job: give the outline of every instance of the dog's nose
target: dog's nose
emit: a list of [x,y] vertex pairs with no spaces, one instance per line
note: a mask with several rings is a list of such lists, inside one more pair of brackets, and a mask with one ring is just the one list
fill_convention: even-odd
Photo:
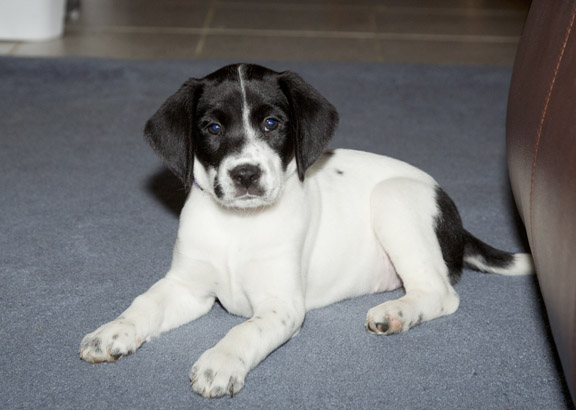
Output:
[[255,185],[258,181],[262,173],[261,169],[258,166],[250,164],[244,164],[236,167],[229,172],[231,178],[237,186],[241,187],[248,188]]

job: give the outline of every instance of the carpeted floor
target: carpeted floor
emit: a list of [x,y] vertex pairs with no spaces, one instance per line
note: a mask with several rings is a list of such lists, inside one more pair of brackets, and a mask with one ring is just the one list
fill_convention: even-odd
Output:
[[[177,181],[162,166],[142,137],[143,125],[159,104],[189,76],[203,76],[226,61],[132,62],[80,59],[0,59],[0,352],[0,409],[62,408],[67,409],[117,408],[168,409],[188,408],[297,409],[437,409],[460,408],[491,409],[563,409],[571,407],[553,347],[535,277],[506,278],[466,271],[456,288],[461,297],[461,308],[453,315],[417,327],[402,336],[380,337],[369,334],[362,328],[366,312],[371,306],[401,295],[400,291],[358,298],[310,312],[300,334],[271,355],[249,374],[244,390],[232,399],[204,400],[189,389],[188,370],[201,353],[241,321],[217,306],[206,316],[143,346],[137,353],[112,364],[91,365],[80,360],[76,352],[83,335],[118,315],[130,302],[163,275],[169,267],[183,196]],[[459,205],[466,227],[488,242],[511,251],[525,249],[506,176],[504,121],[510,73],[509,68],[315,63],[273,63],[271,68],[296,70],[339,108],[342,122],[332,146],[372,151],[404,159],[432,173]]]

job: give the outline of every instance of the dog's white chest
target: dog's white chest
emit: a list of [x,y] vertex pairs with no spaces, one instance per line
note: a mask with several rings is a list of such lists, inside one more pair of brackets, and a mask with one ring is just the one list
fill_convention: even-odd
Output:
[[223,306],[231,313],[242,316],[249,317],[254,314],[255,308],[268,293],[272,294],[279,291],[287,293],[302,292],[300,262],[303,243],[305,220],[298,207],[283,203],[259,212],[231,212],[215,205],[209,197],[202,192],[193,192],[182,212],[177,244],[174,255],[173,268],[180,263],[189,270],[191,265],[203,267],[200,272],[186,272],[187,277],[198,281],[217,297]]

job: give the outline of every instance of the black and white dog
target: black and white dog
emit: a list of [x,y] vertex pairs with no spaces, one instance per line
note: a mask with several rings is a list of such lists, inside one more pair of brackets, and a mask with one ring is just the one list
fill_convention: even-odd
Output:
[[189,194],[182,212],[172,265],[167,275],[134,301],[121,316],[84,337],[79,355],[88,362],[113,361],[137,350],[142,343],[208,313],[217,298],[230,313],[249,318],[203,354],[193,366],[190,375],[192,390],[208,398],[234,394],[242,389],[247,373],[269,354],[300,331],[306,311],[348,298],[404,287],[405,296],[369,309],[364,327],[375,335],[401,333],[419,324],[455,312],[460,301],[453,287],[464,267],[486,272],[512,275],[528,274],[534,271],[530,254],[510,254],[490,247],[465,231],[454,203],[428,174],[403,162],[386,157],[349,150],[325,151],[339,120],[335,108],[298,76],[290,72],[275,72],[259,66],[239,64],[225,67],[201,79],[190,79],[158,109],[146,125],[145,136],[170,169],[182,180]]

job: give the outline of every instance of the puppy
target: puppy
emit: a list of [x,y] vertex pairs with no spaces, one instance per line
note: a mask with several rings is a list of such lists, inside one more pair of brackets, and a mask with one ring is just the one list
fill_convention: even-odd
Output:
[[459,279],[463,267],[490,273],[516,275],[532,273],[533,266],[530,254],[511,254],[489,247],[464,229],[455,205],[430,175],[399,160],[352,150],[325,151],[337,125],[338,116],[334,107],[294,72],[277,72],[255,65],[238,64],[225,67],[201,79],[190,79],[158,109],[145,126],[145,137],[189,193],[181,215],[171,268],[165,277],[140,296],[119,317],[84,337],[78,354],[87,362],[111,362],[136,351],[142,343],[208,313],[217,298],[230,313],[249,318],[199,357],[190,372],[192,390],[208,398],[239,393],[250,370],[299,331],[306,312],[348,298],[405,287],[405,296],[369,309],[364,327],[371,333],[387,335],[404,332],[421,323],[455,312],[460,301],[452,285]]

